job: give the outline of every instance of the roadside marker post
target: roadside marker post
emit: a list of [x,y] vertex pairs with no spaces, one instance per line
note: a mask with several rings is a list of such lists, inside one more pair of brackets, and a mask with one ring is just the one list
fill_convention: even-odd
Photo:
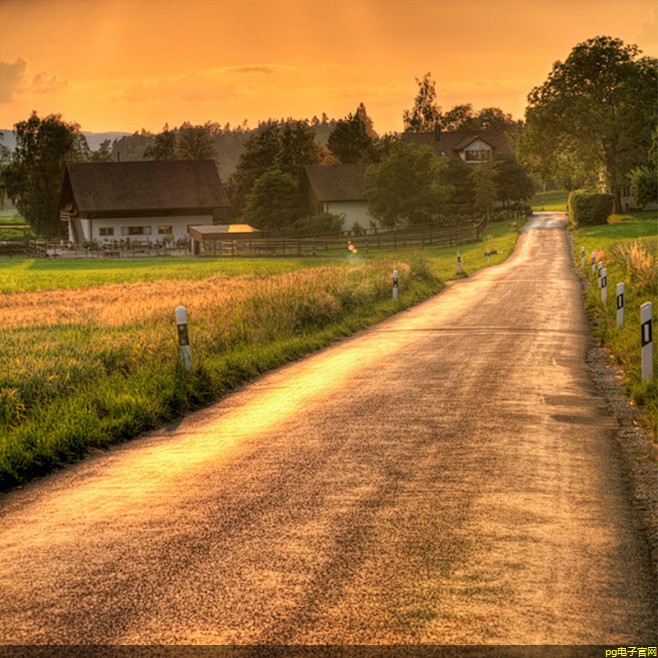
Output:
[[399,292],[398,287],[399,289],[399,274],[398,269],[394,269],[393,274],[393,279],[392,296],[393,300],[398,301]]
[[654,376],[653,367],[653,348],[652,325],[652,302],[647,302],[641,305],[641,334],[642,356],[642,380],[647,381],[652,380]]
[[600,279],[601,285],[601,299],[604,305],[607,303],[607,268],[603,268],[601,271],[601,275]]
[[460,251],[458,251],[457,254],[457,258],[458,274],[463,274],[462,260]]
[[581,268],[584,269],[585,267],[586,258],[586,254],[585,247],[583,246],[581,246]]
[[185,371],[190,371],[192,366],[191,357],[191,349],[189,341],[187,317],[186,310],[183,306],[178,306],[175,311],[179,346],[181,362]]
[[591,255],[591,259],[592,275],[596,274],[596,253],[592,251]]
[[601,289],[601,282],[603,267],[603,262],[599,260],[598,265],[598,274],[597,278],[598,284],[598,288]]
[[622,328],[624,325],[624,295],[625,283],[618,283],[616,287],[616,295],[617,309],[616,324],[618,328]]

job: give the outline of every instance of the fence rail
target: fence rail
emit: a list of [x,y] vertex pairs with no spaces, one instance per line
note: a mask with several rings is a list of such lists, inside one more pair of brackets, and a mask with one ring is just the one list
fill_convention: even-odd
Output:
[[[391,230],[381,229],[368,229],[357,234],[347,233],[340,235],[303,238],[264,237],[227,240],[207,240],[200,244],[199,255],[232,257],[243,256],[326,256],[344,254],[350,244],[359,252],[364,253],[377,250],[396,250],[410,247],[443,246],[453,246],[479,240],[486,227],[485,222],[475,223],[472,217],[461,217],[449,223],[417,226]],[[0,255],[21,255],[90,258],[106,258],[110,257],[133,258],[149,256],[186,256],[191,254],[191,246],[177,247],[157,247],[133,243],[130,248],[120,247],[91,249],[63,244],[59,241],[49,241],[22,237],[3,239],[0,234]]]

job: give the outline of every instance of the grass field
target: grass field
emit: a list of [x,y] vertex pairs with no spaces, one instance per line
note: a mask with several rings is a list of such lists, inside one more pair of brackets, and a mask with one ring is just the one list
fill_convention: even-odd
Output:
[[[642,383],[641,378],[640,305],[650,300],[653,304],[654,318],[658,310],[658,220],[655,211],[612,216],[607,225],[580,228],[574,231],[574,246],[576,262],[580,264],[580,247],[585,246],[586,262],[583,272],[590,282],[585,295],[586,307],[592,323],[594,338],[601,344],[609,348],[624,371],[626,390],[634,402],[647,408],[648,424],[655,434],[658,423],[658,409],[656,380],[650,383]],[[603,305],[596,278],[591,273],[590,255],[596,251],[597,260],[602,260],[608,272],[607,304]],[[625,283],[625,322],[623,328],[616,328],[616,283]],[[658,349],[654,348],[654,371],[658,376]]]
[[[289,259],[235,260],[176,259],[114,260],[7,259],[0,261],[3,318],[0,333],[4,353],[0,363],[0,488],[7,488],[84,455],[87,450],[126,440],[216,399],[262,373],[319,348],[417,302],[440,290],[445,279],[457,277],[456,248],[395,252],[369,257],[351,255],[331,261]],[[486,241],[460,247],[466,274],[487,265],[486,249],[493,250],[492,264],[502,261],[512,250],[519,232],[507,224],[492,225]],[[191,373],[184,373],[179,365],[173,309],[182,304],[188,311],[194,366]],[[400,270],[400,301],[391,301],[392,268]]]

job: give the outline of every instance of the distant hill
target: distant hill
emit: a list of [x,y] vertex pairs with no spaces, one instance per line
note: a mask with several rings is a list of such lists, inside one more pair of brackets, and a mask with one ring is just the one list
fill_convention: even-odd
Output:
[[[82,133],[86,138],[91,150],[98,150],[102,142],[109,139],[111,141],[118,139],[132,133],[120,132],[115,132],[95,133],[82,131]],[[0,133],[2,133],[2,138],[1,143],[11,150],[15,149],[16,143],[12,128],[0,128]]]

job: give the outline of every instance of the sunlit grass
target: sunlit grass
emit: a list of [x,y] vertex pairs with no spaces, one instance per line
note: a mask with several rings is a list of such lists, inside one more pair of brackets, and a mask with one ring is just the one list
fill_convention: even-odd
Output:
[[[658,423],[658,409],[656,380],[650,383],[643,383],[641,379],[641,356],[640,305],[650,300],[653,304],[655,318],[658,308],[658,228],[655,212],[618,216],[614,216],[608,225],[578,229],[574,234],[575,257],[580,265],[580,247],[585,246],[586,262],[583,270],[590,282],[586,295],[586,306],[592,322],[595,339],[610,349],[625,373],[625,387],[634,403],[645,406],[648,416],[649,426],[654,432]],[[607,303],[603,305],[596,278],[591,273],[590,254],[595,251],[598,259],[602,260],[607,271]],[[625,319],[623,328],[616,328],[616,284],[625,283]],[[658,350],[654,349],[654,371],[658,376]]]
[[[461,249],[466,275],[487,264],[486,249],[493,250],[492,265],[503,260],[512,251],[518,232],[510,225],[491,225],[487,241],[446,249],[403,251],[378,255],[352,255],[332,260],[284,259],[126,261],[7,260],[0,262],[3,313],[0,330],[4,358],[0,359],[0,488],[11,486],[81,456],[92,447],[103,447],[158,426],[222,396],[248,380],[372,324],[441,290],[443,280],[457,277],[456,251]],[[183,373],[179,364],[174,311],[180,304],[187,308],[194,366],[191,373]],[[400,301],[392,301],[392,268],[400,271]]]

